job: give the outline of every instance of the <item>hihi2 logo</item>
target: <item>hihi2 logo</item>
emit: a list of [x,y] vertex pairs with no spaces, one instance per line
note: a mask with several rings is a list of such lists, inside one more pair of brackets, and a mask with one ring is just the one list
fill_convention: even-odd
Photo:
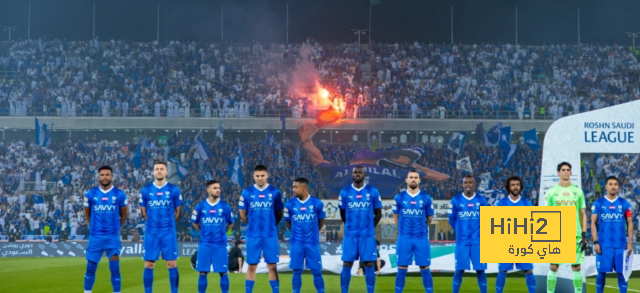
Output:
[[481,207],[480,216],[480,242],[481,262],[486,263],[574,263],[576,256],[576,207],[520,206],[491,206],[489,207]]

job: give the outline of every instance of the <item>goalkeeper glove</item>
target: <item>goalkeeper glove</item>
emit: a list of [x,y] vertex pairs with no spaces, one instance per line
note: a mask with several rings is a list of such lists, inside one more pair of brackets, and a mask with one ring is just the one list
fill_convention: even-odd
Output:
[[588,244],[587,243],[587,237],[586,232],[582,232],[582,236],[580,241],[581,243],[581,250],[579,251],[584,252],[586,249]]

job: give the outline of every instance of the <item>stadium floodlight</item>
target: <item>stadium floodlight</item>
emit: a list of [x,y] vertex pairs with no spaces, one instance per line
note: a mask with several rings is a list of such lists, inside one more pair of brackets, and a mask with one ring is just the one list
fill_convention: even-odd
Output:
[[634,49],[635,47],[635,40],[640,34],[640,32],[630,33],[632,32],[626,32],[624,33],[628,35],[628,37],[632,38],[633,41],[632,42]]
[[355,32],[353,33],[357,35],[358,35],[358,45],[360,45],[361,35],[363,35],[367,33],[365,32],[369,30],[367,29],[362,30],[350,29]]
[[13,26],[2,26],[3,30],[4,31],[8,31],[8,40],[11,41],[11,35],[12,31],[15,31],[17,27],[20,27],[17,25]]

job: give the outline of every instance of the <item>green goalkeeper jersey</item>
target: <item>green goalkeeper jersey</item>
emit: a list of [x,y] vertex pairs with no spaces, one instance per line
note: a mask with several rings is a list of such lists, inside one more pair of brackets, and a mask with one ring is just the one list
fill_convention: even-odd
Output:
[[585,198],[582,190],[578,187],[572,184],[568,187],[563,187],[559,185],[555,185],[548,190],[546,194],[546,200],[547,206],[571,206],[576,208],[576,237],[582,237],[582,230],[580,218],[580,210],[586,208]]

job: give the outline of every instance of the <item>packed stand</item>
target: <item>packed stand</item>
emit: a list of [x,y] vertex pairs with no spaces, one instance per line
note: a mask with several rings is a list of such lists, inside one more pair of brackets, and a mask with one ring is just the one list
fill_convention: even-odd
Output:
[[637,58],[621,46],[589,45],[564,45],[524,46],[484,44],[467,46],[415,43],[375,44],[363,50],[352,44],[320,44],[310,40],[304,44],[245,44],[193,43],[174,41],[158,43],[135,43],[113,40],[100,45],[97,41],[25,40],[14,42],[7,52],[0,52],[0,71],[9,71],[0,81],[0,107],[3,115],[103,116],[208,117],[279,117],[281,113],[297,117],[306,117],[319,107],[315,94],[318,85],[328,90],[330,103],[348,118],[443,118],[552,119],[639,99],[640,91]]

